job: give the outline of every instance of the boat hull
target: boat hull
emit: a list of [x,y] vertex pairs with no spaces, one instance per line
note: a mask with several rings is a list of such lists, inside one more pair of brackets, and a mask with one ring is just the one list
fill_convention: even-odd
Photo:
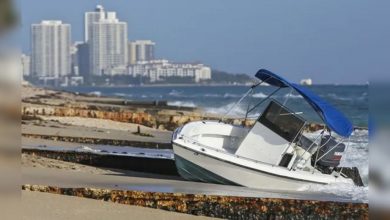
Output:
[[294,191],[298,190],[307,184],[314,184],[311,182],[271,174],[241,166],[233,163],[209,156],[209,155],[193,151],[189,148],[173,143],[173,148],[175,155],[175,161],[179,174],[184,178],[191,181],[197,181],[230,185],[238,185],[252,188],[276,190],[285,190]]
[[237,184],[226,179],[203,168],[180,156],[176,154],[175,155],[175,161],[178,173],[180,174],[180,176],[187,180],[192,181],[198,181],[203,182],[220,184],[229,185],[237,185]]

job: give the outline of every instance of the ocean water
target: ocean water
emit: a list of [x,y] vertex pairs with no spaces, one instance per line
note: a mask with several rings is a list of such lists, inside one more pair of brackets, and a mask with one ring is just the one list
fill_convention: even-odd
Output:
[[[93,94],[105,96],[114,96],[132,100],[155,101],[155,100],[168,101],[168,105],[202,108],[206,113],[215,114],[225,114],[240,98],[244,94],[248,91],[249,87],[245,86],[162,86],[160,87],[72,87],[67,88],[68,91]],[[348,147],[342,159],[341,165],[348,167],[358,167],[364,183],[366,187],[358,187],[351,185],[329,185],[325,186],[311,185],[305,187],[301,190],[317,192],[323,192],[336,195],[343,195],[357,201],[368,201],[368,131],[365,129],[355,131],[349,140],[346,140]],[[325,85],[317,85],[309,87],[311,90],[329,102],[346,115],[356,127],[367,127],[368,123],[368,86],[360,85],[347,86]],[[321,121],[319,117],[305,101],[302,97],[288,89],[282,89],[273,95],[273,98],[282,103],[295,112],[304,112],[303,117],[311,121],[317,122]],[[275,87],[265,86],[260,86],[251,94],[250,98],[246,99],[232,111],[227,115],[235,117],[241,117],[245,114],[248,104],[258,103],[274,91]],[[248,116],[255,117],[259,115],[266,106],[262,104]]]
[[[163,86],[159,87],[70,87],[66,89],[73,92],[88,93],[105,96],[116,96],[131,100],[135,100],[156,101],[154,100],[168,101],[169,105],[201,108],[210,113],[225,114],[228,109],[246,93],[249,88],[248,86]],[[345,86],[323,85],[317,86],[311,86],[310,89],[323,98],[328,101],[347,116],[352,121],[355,126],[359,126],[366,127],[368,123],[368,86]],[[305,117],[317,122],[319,118],[302,97],[295,93],[290,93],[291,89],[282,89],[272,97],[280,102],[285,103],[291,110],[305,113]],[[260,86],[253,92],[251,103],[255,103],[260,101],[269,95],[276,88],[268,86]],[[245,99],[237,108],[230,113],[230,116],[244,116],[249,99]],[[252,113],[253,118],[262,111],[265,106],[262,105]]]

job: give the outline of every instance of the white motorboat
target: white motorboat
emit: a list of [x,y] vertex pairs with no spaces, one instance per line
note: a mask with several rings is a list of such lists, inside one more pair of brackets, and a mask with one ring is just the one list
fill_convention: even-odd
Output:
[[[265,83],[275,87],[275,91],[269,96],[253,106],[248,107],[246,115],[254,109],[263,104],[267,106],[251,128],[227,123],[223,120],[217,121],[204,121],[190,122],[175,130],[172,139],[173,148],[175,156],[176,167],[180,175],[187,180],[243,186],[262,189],[297,190],[306,184],[318,184],[347,183],[361,185],[361,181],[344,173],[343,168],[339,168],[340,160],[347,146],[343,143],[353,133],[353,126],[345,116],[319,97],[304,87],[297,84],[291,83],[279,76],[266,70],[262,69],[255,76],[262,81],[251,87],[244,97],[240,99],[239,103],[259,85]],[[282,88],[290,88],[302,96],[319,115],[326,126],[317,137],[311,139],[305,136],[305,129],[309,123],[303,118],[301,113],[294,112],[270,97]],[[333,132],[338,134],[336,138]]]

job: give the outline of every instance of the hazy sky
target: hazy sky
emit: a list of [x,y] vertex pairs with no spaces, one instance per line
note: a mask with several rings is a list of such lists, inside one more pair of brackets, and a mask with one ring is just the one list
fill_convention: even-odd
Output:
[[266,68],[295,81],[309,76],[317,83],[365,83],[372,74],[388,74],[390,67],[390,1],[385,0],[228,0],[66,0],[18,0],[21,16],[20,41],[24,52],[30,51],[30,25],[45,19],[57,19],[72,24],[72,41],[83,40],[83,19],[85,11],[92,11],[96,4],[102,4],[107,10],[116,11],[119,19],[128,22],[129,39],[151,39],[157,43],[156,52],[158,57],[178,61],[200,61],[216,69],[237,73],[253,74],[260,68]]

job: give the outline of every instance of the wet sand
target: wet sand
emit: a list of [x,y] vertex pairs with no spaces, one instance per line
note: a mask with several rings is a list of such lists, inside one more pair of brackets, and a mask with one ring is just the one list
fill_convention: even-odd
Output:
[[23,210],[22,215],[22,219],[35,220],[49,220],[53,219],[64,220],[77,220],[114,219],[118,220],[125,219],[135,219],[144,220],[155,219],[170,220],[215,219],[215,218],[200,216],[196,216],[161,210],[142,207],[132,206],[88,199],[68,196],[45,193],[24,191],[22,192],[21,207]]
[[186,181],[179,177],[138,172],[115,169],[96,168],[96,167],[66,162],[40,157],[28,155],[23,155],[22,160],[22,184],[44,185],[68,188],[94,188],[124,190],[130,190],[152,192],[181,193],[209,195],[234,196],[246,197],[269,198],[301,199],[310,200],[351,202],[351,199],[335,195],[318,192],[295,192],[260,190],[237,186],[232,186]]

